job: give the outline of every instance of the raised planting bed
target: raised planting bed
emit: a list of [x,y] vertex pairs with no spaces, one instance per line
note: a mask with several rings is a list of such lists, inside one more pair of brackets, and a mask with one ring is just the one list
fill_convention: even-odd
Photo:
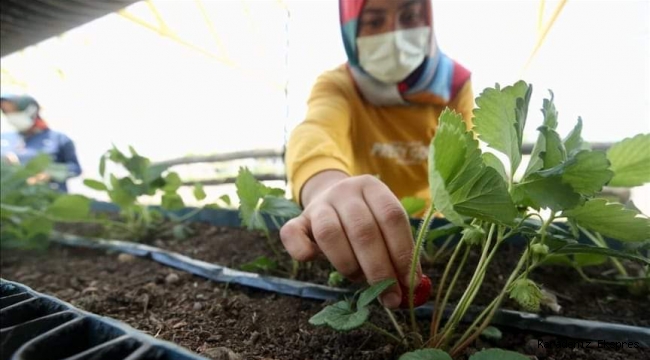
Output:
[[[124,321],[135,328],[158,338],[170,341],[208,357],[220,347],[227,347],[245,359],[398,359],[401,350],[387,342],[385,338],[363,328],[342,334],[308,324],[308,319],[323,308],[323,302],[225,283],[218,283],[150,261],[113,252],[54,245],[46,252],[3,250],[1,273],[3,278],[20,282],[69,302],[85,310]],[[647,304],[648,296],[633,297],[622,287],[587,284],[581,281],[573,270],[553,267],[536,272],[534,279],[558,294],[563,316],[648,327],[650,316]],[[556,359],[645,359],[650,355],[650,348],[621,346],[617,349],[604,346],[602,341],[626,341],[601,333],[598,337],[580,336],[572,339],[533,331],[521,331],[514,322],[511,326],[497,325],[503,333],[501,340],[491,341],[480,339],[464,353],[465,359],[478,349],[496,347],[513,350],[543,358]],[[190,225],[196,234],[184,240],[157,239],[154,245],[201,260],[234,268],[261,255],[271,256],[262,235],[237,228],[195,223]],[[326,284],[330,266],[325,261],[318,261],[308,269],[302,269],[298,278],[316,284]],[[485,280],[478,303],[495,295],[499,278]],[[378,306],[372,305],[372,321],[387,329],[391,323]],[[424,264],[425,273],[431,276],[435,285],[443,259],[435,265]],[[505,273],[512,264],[509,256],[502,261],[494,263],[496,274]],[[88,234],[92,230],[83,226],[76,232]],[[406,313],[398,313],[398,320],[406,322]],[[510,245],[507,252],[521,251],[514,245]],[[503,307],[515,309],[514,304],[507,302]],[[313,297],[325,296],[316,292]]]

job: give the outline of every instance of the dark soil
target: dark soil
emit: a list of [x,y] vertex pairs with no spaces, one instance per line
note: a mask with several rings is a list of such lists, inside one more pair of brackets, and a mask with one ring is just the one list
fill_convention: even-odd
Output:
[[[207,356],[217,347],[225,346],[240,354],[243,359],[268,360],[343,359],[396,360],[400,352],[379,336],[365,330],[357,330],[343,334],[309,325],[306,320],[322,308],[323,303],[274,294],[233,285],[217,284],[143,259],[91,250],[53,246],[46,252],[2,251],[0,277],[28,285],[38,291],[49,294],[89,311],[121,320],[142,331]],[[468,355],[483,347],[500,347],[535,355],[540,359],[570,360],[579,359],[615,360],[650,359],[650,349],[626,348],[618,350],[599,348],[593,342],[589,348],[562,349],[537,347],[538,341],[561,341],[565,339],[535,334],[521,334],[504,329],[504,338],[495,344],[478,341],[475,348],[468,349]],[[375,309],[371,320],[386,329],[390,329],[383,313]],[[247,248],[242,236],[237,238],[238,245]],[[210,238],[216,248],[218,236]]]
[[[58,297],[86,310],[122,320],[138,329],[203,354],[209,354],[211,347],[226,346],[250,359],[395,359],[400,352],[380,337],[363,330],[354,331],[343,335],[309,325],[307,320],[322,308],[322,303],[283,296],[233,285],[216,284],[184,273],[175,273],[180,279],[176,282],[165,281],[174,270],[149,261],[95,251],[54,246],[45,253],[13,251],[3,251],[1,273],[2,277],[22,283]],[[625,288],[588,284],[582,281],[573,270],[555,267],[537,269],[533,278],[546,288],[558,294],[562,315],[645,326],[650,326],[650,309],[646,306],[648,297],[633,297]],[[204,224],[191,224],[194,235],[182,240],[163,238],[153,240],[153,245],[188,255],[194,258],[235,268],[260,256],[274,257],[264,235],[239,229],[216,227]],[[538,349],[537,340],[552,341],[561,339],[547,336],[506,331],[503,339],[496,344],[477,342],[476,348],[497,346],[535,355],[539,358],[568,359],[647,359],[650,352],[636,349],[610,350],[601,348],[573,349]],[[478,303],[487,303],[495,296],[517,260],[520,250],[512,246],[504,246],[488,273],[493,276],[485,280]],[[325,284],[332,268],[326,261],[320,260],[301,268],[297,279]],[[443,258],[432,265],[424,264],[425,271],[437,283],[447,259]],[[69,232],[99,236],[96,226],[68,226],[60,228]],[[279,268],[271,273],[278,276],[290,276],[291,263],[285,253]],[[456,295],[460,294],[472,273],[468,272],[461,276]],[[376,312],[373,321],[390,328],[381,312]],[[472,269],[479,255],[471,254],[468,269]],[[276,234],[272,234],[277,247],[281,248]],[[505,307],[516,308],[513,303],[506,303]],[[592,269],[596,273],[602,269]]]

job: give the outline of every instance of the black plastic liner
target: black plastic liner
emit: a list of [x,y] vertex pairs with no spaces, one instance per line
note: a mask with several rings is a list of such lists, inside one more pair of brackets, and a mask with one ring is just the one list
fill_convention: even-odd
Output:
[[[198,260],[173,252],[151,246],[124,241],[100,239],[89,239],[67,234],[55,234],[53,241],[65,245],[116,251],[151,259],[159,263],[175,268],[218,282],[233,283],[283,294],[318,300],[336,300],[352,294],[352,290],[348,290],[293,280],[263,275],[232,269]],[[615,342],[638,342],[640,347],[650,347],[650,329],[635,326],[555,316],[546,316],[516,311],[499,309],[492,321],[493,325],[514,328],[526,331],[532,331],[576,339]],[[433,307],[429,304],[416,309],[417,316],[421,318],[431,318]],[[471,307],[463,321],[470,322],[483,310],[479,307]],[[447,308],[443,314],[448,316],[454,308]]]
[[0,279],[0,360],[209,360],[171,343],[156,339],[140,332],[123,323],[113,319],[92,314],[76,308],[65,302],[50,296],[39,293],[24,285]]

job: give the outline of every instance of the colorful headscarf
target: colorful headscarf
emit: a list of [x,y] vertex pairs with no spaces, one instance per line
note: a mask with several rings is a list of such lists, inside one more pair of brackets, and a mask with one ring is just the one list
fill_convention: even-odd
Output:
[[342,29],[342,36],[348,60],[347,66],[359,90],[367,101],[375,105],[405,105],[410,103],[447,104],[457,93],[470,77],[469,71],[440,51],[433,31],[432,8],[431,0],[424,0],[428,10],[426,19],[427,25],[431,27],[431,44],[429,56],[425,57],[424,64],[415,71],[419,73],[413,80],[411,75],[404,81],[398,84],[386,84],[375,79],[365,72],[359,64],[356,43],[359,19],[365,0],[339,0],[340,21]]

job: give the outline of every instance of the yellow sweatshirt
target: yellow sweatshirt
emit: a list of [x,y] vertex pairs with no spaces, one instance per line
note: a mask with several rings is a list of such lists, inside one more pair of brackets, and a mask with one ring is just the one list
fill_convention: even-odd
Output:
[[287,144],[286,159],[287,173],[294,200],[300,204],[300,192],[303,186],[311,177],[324,170],[340,170],[352,176],[365,174],[376,175],[388,186],[399,199],[409,195],[429,200],[427,162],[430,142],[435,134],[440,113],[447,107],[461,114],[466,121],[468,129],[472,128],[471,120],[474,101],[471,83],[468,79],[447,105],[416,105],[376,106],[366,102],[358,91],[344,64],[343,65],[321,75],[317,80],[312,90],[305,120],[294,129]]

